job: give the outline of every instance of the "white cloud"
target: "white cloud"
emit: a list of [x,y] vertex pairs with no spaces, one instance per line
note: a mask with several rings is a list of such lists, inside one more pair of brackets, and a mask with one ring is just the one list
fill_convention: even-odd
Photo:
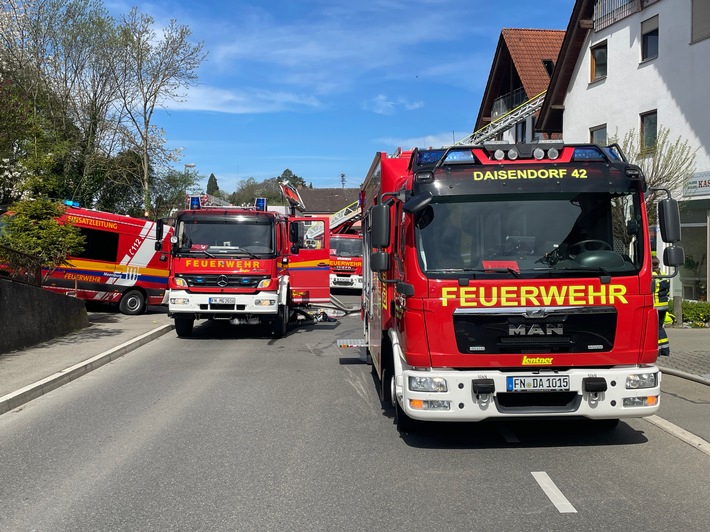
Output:
[[406,98],[400,97],[393,99],[389,99],[386,95],[380,94],[371,100],[363,103],[362,107],[366,110],[371,111],[377,114],[387,115],[391,115],[396,113],[398,109],[415,110],[423,107],[423,102],[419,101],[413,102],[408,101]]
[[300,95],[288,92],[257,89],[245,89],[237,91],[202,85],[190,88],[184,101],[178,102],[169,102],[166,106],[169,110],[178,111],[208,111],[237,114],[274,112],[305,107],[312,108],[319,108],[321,104],[317,98],[311,95]]

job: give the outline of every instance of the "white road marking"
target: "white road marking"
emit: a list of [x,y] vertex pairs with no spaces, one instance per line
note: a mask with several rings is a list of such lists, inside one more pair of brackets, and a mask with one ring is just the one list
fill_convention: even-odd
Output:
[[546,472],[531,472],[531,473],[544,492],[560,513],[578,513],[572,505],[565,497],[547,474]]
[[710,457],[710,442],[707,441],[664,419],[656,415],[652,415],[644,419],[684,442],[694,447]]

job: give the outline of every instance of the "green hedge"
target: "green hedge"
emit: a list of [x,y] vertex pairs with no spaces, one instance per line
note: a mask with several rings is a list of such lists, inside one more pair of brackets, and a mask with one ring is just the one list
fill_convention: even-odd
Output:
[[[682,305],[683,322],[688,323],[694,327],[705,327],[708,322],[710,322],[710,303],[703,301],[687,301],[683,300]],[[673,303],[672,300],[669,304],[669,309],[671,313],[675,314],[673,311]]]

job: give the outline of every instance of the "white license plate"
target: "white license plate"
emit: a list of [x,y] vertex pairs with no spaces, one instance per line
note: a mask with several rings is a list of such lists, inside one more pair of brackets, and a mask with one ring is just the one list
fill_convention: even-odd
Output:
[[548,376],[511,376],[507,377],[507,392],[540,391],[568,391],[570,388],[569,376],[552,375]]
[[235,298],[223,297],[213,297],[209,298],[209,303],[212,304],[219,304],[234,305],[236,301],[236,299]]

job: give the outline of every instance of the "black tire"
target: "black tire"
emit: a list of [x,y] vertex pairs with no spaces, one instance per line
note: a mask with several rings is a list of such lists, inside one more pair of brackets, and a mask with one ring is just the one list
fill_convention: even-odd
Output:
[[140,290],[130,290],[124,293],[119,303],[119,309],[121,313],[128,315],[138,315],[144,313],[147,307],[145,295]]
[[276,338],[282,338],[286,335],[287,331],[290,312],[288,305],[280,305],[278,311],[278,315],[277,319],[273,323],[273,336]]
[[176,317],[174,321],[175,321],[175,329],[178,337],[191,337],[194,325],[194,318],[180,318]]

